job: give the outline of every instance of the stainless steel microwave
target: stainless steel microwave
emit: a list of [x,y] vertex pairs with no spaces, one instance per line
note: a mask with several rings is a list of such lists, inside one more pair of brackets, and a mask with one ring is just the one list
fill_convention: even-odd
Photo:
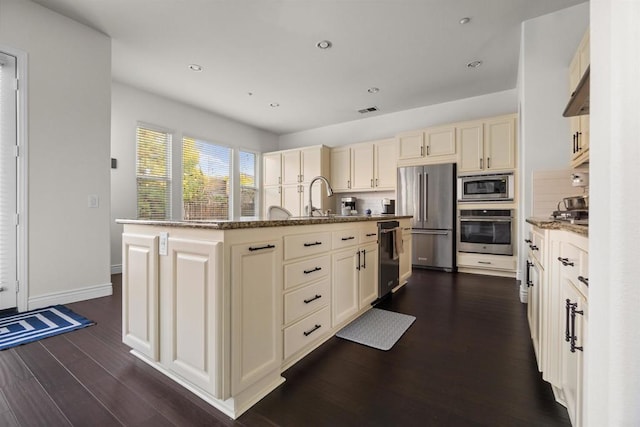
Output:
[[467,175],[459,176],[457,188],[459,202],[508,202],[514,200],[514,192],[515,188],[514,181],[514,174],[510,172],[508,173]]

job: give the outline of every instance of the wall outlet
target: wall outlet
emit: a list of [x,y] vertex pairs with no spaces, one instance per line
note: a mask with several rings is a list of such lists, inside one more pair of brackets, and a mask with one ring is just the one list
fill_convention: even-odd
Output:
[[88,198],[88,207],[91,208],[98,208],[99,206],[99,196],[97,195],[89,195]]
[[159,243],[159,255],[164,256],[168,255],[168,232],[160,232]]

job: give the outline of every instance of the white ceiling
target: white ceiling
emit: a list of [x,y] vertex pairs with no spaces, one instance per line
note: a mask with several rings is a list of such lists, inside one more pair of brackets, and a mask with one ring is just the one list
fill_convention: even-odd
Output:
[[[34,0],[40,4],[109,35],[112,39],[112,57],[113,79],[279,134],[287,133],[514,88],[516,84],[521,22],[545,14],[580,3],[585,0]],[[317,48],[316,42],[329,39],[334,47],[324,51]],[[380,111],[363,115],[356,110],[376,105]],[[205,69],[198,73],[188,70],[188,64],[200,64]],[[466,68],[466,63],[482,60],[484,65],[475,69]],[[377,94],[367,93],[369,87],[381,88]],[[470,23],[461,26],[459,19],[470,17]]]

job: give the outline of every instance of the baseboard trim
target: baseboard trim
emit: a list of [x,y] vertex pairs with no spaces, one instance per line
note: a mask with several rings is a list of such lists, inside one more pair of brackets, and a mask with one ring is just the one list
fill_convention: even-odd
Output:
[[111,265],[111,274],[121,274],[122,272],[122,264],[119,264],[115,265]]
[[36,309],[58,304],[65,304],[112,295],[113,292],[112,283],[108,283],[106,284],[96,285],[72,290],[52,293],[34,297],[30,297],[28,301],[28,310]]

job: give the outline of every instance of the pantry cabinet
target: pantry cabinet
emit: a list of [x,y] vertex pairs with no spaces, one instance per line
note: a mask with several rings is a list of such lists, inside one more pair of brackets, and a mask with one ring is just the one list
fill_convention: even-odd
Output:
[[488,172],[515,169],[515,115],[509,115],[472,123],[461,124],[458,128],[459,153],[458,172]]

